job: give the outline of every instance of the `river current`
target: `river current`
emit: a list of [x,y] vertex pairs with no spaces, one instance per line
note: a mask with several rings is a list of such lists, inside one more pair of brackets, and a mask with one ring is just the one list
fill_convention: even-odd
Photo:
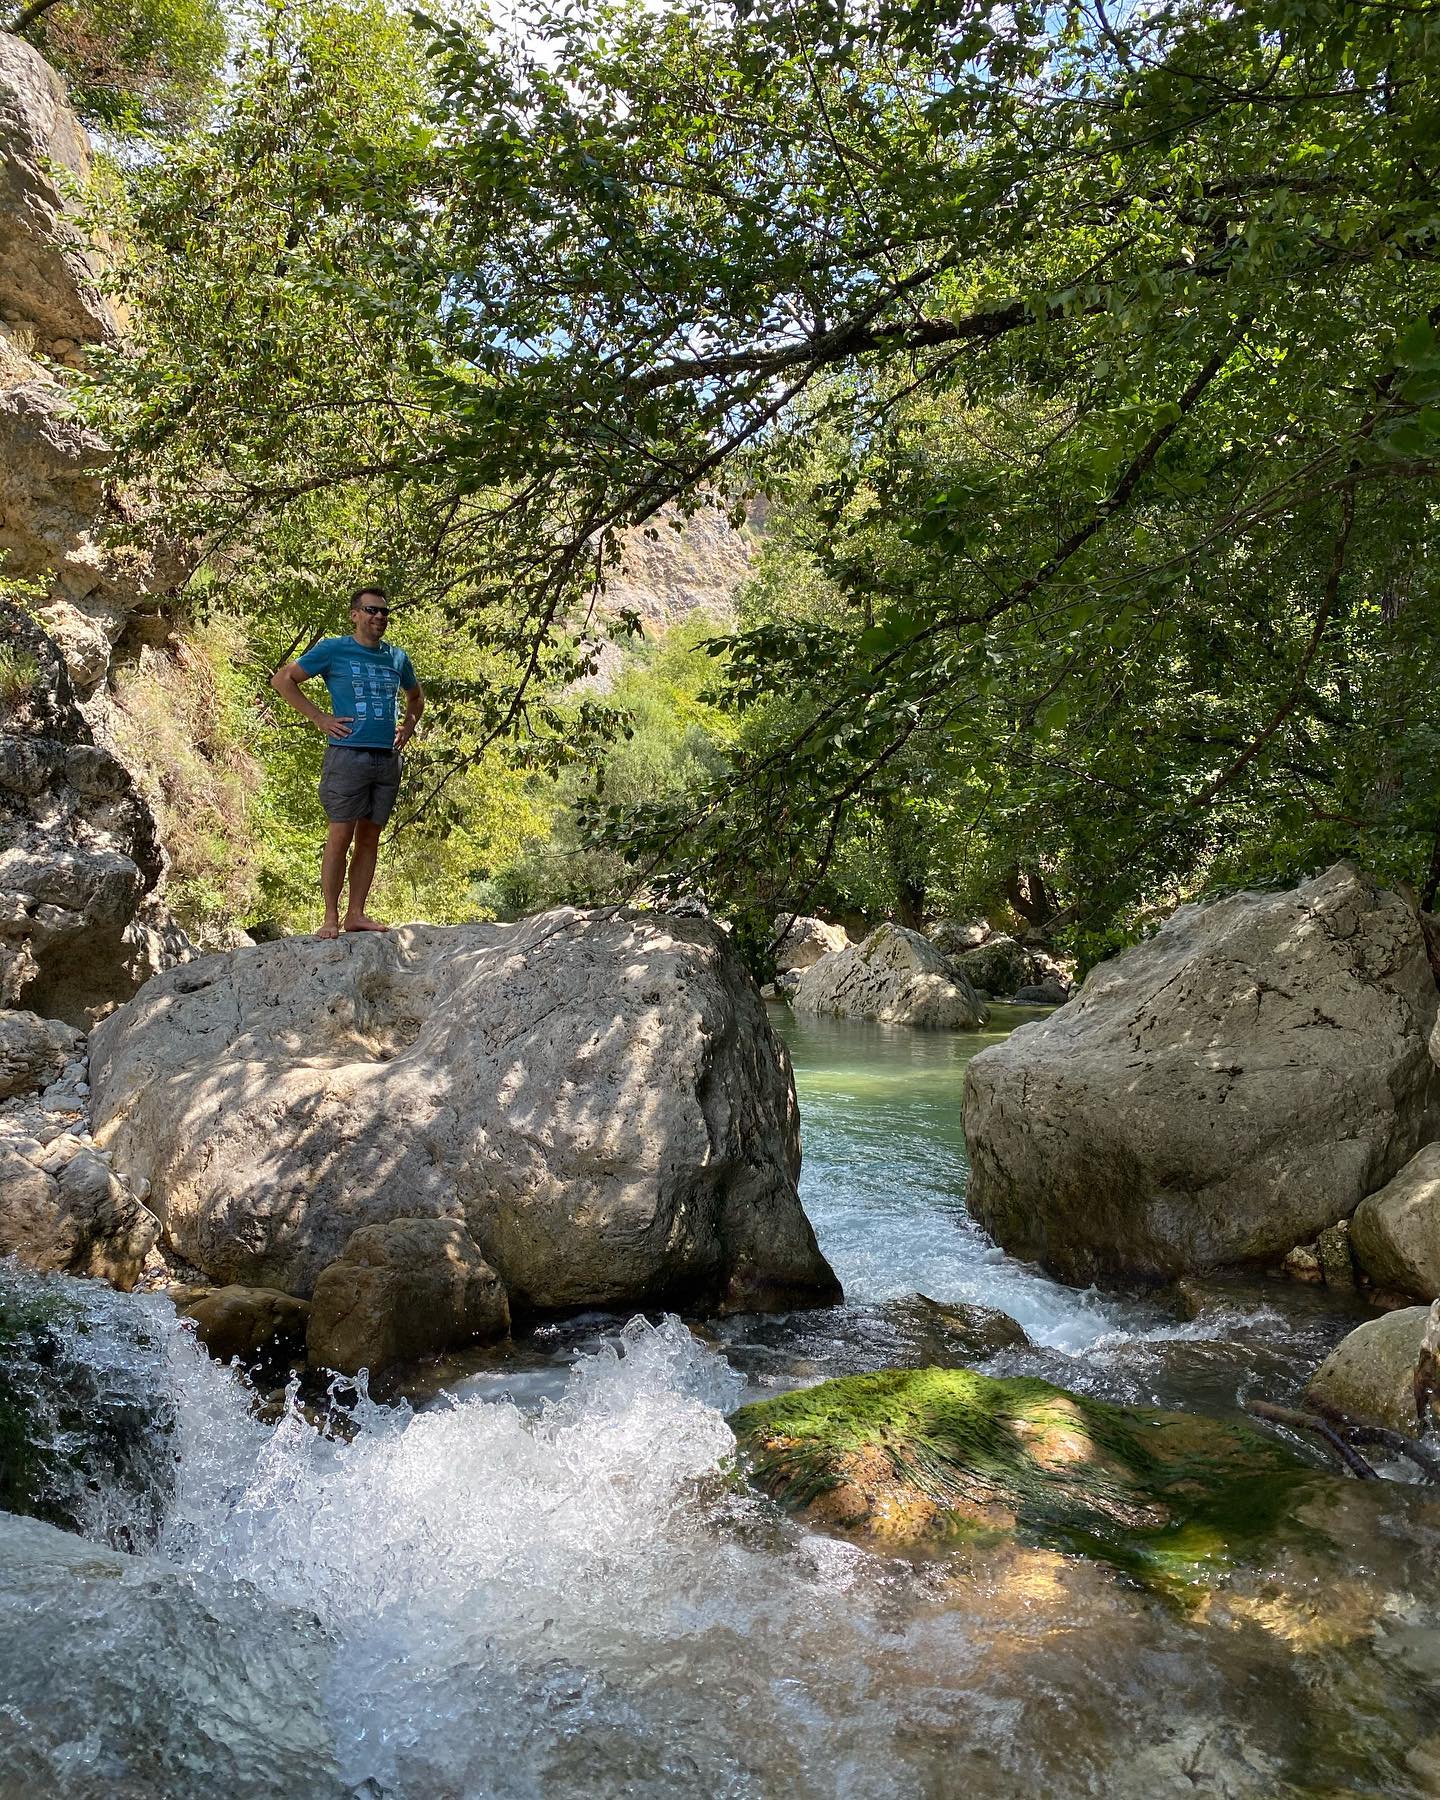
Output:
[[[1285,1401],[1353,1318],[1306,1290],[1250,1286],[1201,1291],[1181,1318],[1150,1301],[1065,1289],[999,1253],[966,1217],[959,1105],[965,1061],[989,1039],[810,1021],[787,1024],[804,1121],[804,1203],[848,1293],[842,1309],[708,1324],[590,1317],[545,1326],[510,1348],[456,1361],[385,1404],[361,1396],[353,1435],[318,1433],[294,1404],[261,1420],[241,1384],[202,1355],[162,1300],[92,1290],[86,1352],[97,1364],[134,1358],[115,1322],[145,1318],[146,1381],[170,1395],[174,1484],[139,1556],[77,1558],[40,1546],[0,1584],[0,1795],[249,1800],[271,1795],[473,1800],[491,1796],[1065,1796],[1426,1794],[1440,1792],[1440,1507],[1402,1483],[1328,1483],[1260,1567],[1216,1566],[1212,1591],[1183,1605],[1086,1560],[1012,1546],[928,1559],[887,1558],[805,1530],[734,1480],[727,1413],[742,1399],[857,1369],[938,1360],[947,1354],[920,1295],[1003,1308],[1032,1340],[983,1364],[996,1373],[1032,1373],[1109,1397],[1233,1412],[1253,1394]],[[99,1487],[86,1514],[96,1542],[145,1539],[122,1496]]]

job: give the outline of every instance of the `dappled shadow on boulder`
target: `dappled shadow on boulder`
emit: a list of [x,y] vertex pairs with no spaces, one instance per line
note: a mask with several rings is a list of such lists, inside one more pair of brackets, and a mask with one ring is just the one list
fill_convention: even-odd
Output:
[[512,926],[413,927],[326,942],[292,939],[204,958],[155,979],[91,1040],[96,1131],[123,1169],[146,1176],[172,1244],[217,1281],[255,1283],[306,1296],[358,1228],[400,1217],[462,1220],[518,1309],[662,1303],[740,1308],[831,1303],[840,1293],[797,1198],[798,1120],[788,1063],[757,992],[722,933],[706,921],[564,910]]

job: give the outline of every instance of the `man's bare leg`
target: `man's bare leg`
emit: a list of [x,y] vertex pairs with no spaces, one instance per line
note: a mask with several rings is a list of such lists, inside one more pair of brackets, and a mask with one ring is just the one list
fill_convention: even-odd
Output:
[[316,936],[325,939],[336,939],[340,935],[339,900],[345,880],[347,854],[357,829],[356,822],[329,822],[322,860],[322,890],[325,912],[324,921]]
[[353,853],[350,860],[348,901],[343,926],[347,932],[362,931],[385,931],[389,926],[366,915],[365,905],[373,879],[382,827],[370,820],[362,819],[355,823]]

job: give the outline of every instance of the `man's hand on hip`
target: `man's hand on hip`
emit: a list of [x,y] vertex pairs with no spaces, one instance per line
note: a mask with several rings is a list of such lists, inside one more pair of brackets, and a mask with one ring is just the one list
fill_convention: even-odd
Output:
[[350,736],[354,717],[343,717],[322,713],[317,718],[316,722],[322,733],[332,740],[342,740]]

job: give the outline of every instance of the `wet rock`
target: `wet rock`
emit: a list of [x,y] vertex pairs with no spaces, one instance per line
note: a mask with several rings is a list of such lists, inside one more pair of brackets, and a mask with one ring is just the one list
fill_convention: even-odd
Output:
[[791,920],[790,915],[782,913],[776,916],[772,928],[775,933],[782,933],[773,954],[777,972],[802,971],[812,966],[825,956],[844,950],[849,945],[849,938],[843,926],[828,924],[816,917],[797,917]]
[[177,1309],[194,1323],[197,1335],[211,1355],[224,1364],[238,1360],[243,1367],[282,1364],[304,1358],[310,1303],[271,1289],[235,1285],[203,1290],[183,1304],[176,1300]]
[[1317,1243],[1294,1246],[1286,1255],[1283,1265],[1284,1272],[1291,1280],[1310,1285],[1322,1285],[1326,1279],[1320,1259]]
[[1346,1215],[1413,1155],[1426,1130],[1436,1075],[1427,1045],[1440,1003],[1418,920],[1408,905],[1343,864],[1287,893],[1246,893],[1178,911],[1154,938],[1097,967],[1071,1003],[976,1057],[968,1069],[964,1118],[972,1161],[969,1209],[1004,1247],[1075,1281],[1105,1276],[1156,1278],[1278,1258]]
[[915,1297],[928,1323],[942,1331],[959,1351],[984,1358],[1007,1348],[1025,1348],[1031,1343],[1028,1335],[1019,1323],[1003,1311],[975,1304],[938,1302],[918,1293]]
[[977,947],[964,951],[952,958],[952,964],[973,987],[985,989],[993,994],[1016,995],[1017,990],[1034,982],[1035,972],[1032,955],[1016,940],[1005,933],[995,933]]
[[514,925],[418,926],[324,942],[296,938],[206,957],[156,978],[91,1036],[95,1134],[129,1175],[146,1178],[174,1249],[219,1283],[246,1282],[305,1296],[359,1227],[399,1217],[461,1219],[516,1304],[540,1308],[667,1303],[757,1311],[833,1301],[839,1290],[797,1199],[798,1121],[790,1068],[757,992],[724,935],[706,921],[562,910]]
[[1382,1189],[1363,1200],[1351,1220],[1351,1245],[1356,1259],[1372,1282],[1429,1300],[1440,1296],[1440,1143],[1422,1148]]
[[1201,1525],[1199,1555],[1213,1555],[1218,1542],[1239,1548],[1282,1515],[1314,1472],[1276,1442],[1242,1426],[1195,1415],[1109,1405],[1030,1379],[995,1380],[971,1370],[930,1368],[849,1377],[743,1408],[730,1421],[756,1484],[813,1526],[883,1543],[934,1544],[1010,1534],[1143,1570],[1151,1544],[1184,1560],[1174,1534],[1184,1524]]
[[339,1259],[320,1272],[309,1313],[308,1354],[312,1367],[354,1375],[364,1368],[374,1372],[463,1344],[505,1337],[510,1329],[509,1305],[503,1285],[463,1226],[452,1219],[402,1218],[356,1231]]
[[1368,1321],[1346,1336],[1324,1361],[1307,1386],[1306,1397],[1356,1420],[1376,1422],[1414,1437],[1424,1426],[1417,1410],[1415,1376],[1431,1308],[1414,1305]]
[[1316,1242],[1316,1254],[1325,1285],[1329,1288],[1344,1292],[1355,1288],[1355,1272],[1351,1254],[1350,1229],[1347,1221],[1342,1220],[1319,1233]]
[[881,924],[863,942],[826,957],[803,972],[792,1001],[798,1013],[859,1018],[931,1028],[973,1029],[984,1022],[984,1009],[966,979],[954,975],[942,954],[919,933],[891,924]]
[[71,1282],[0,1265],[0,1513],[18,1513],[46,1519],[72,1530],[104,1530],[134,1549],[157,1528],[173,1483],[174,1462],[166,1443],[174,1421],[162,1338],[143,1309],[97,1285]]

